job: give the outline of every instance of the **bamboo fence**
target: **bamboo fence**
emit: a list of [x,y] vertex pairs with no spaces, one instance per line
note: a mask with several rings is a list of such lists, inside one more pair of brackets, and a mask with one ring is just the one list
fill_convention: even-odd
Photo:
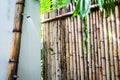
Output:
[[[42,23],[43,29],[43,56],[44,65],[43,76],[44,80],[120,80],[120,6],[116,4],[115,10],[115,14],[111,14],[111,16],[107,17],[105,13],[107,12],[105,10],[104,13],[102,18],[102,13],[99,11],[97,5],[92,5],[91,9],[91,13],[88,15],[86,19],[80,19],[80,18],[79,14],[78,16],[73,18],[72,14],[75,8],[76,3],[71,3],[71,4],[63,8],[44,14],[44,19]],[[93,0],[93,4],[95,3],[95,0]],[[86,20],[87,22],[89,24],[86,24]]]

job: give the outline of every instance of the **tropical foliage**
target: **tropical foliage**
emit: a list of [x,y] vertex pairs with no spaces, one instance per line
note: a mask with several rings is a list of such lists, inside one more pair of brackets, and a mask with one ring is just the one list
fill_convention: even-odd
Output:
[[[41,12],[42,14],[46,12],[60,8],[67,5],[68,4],[72,2],[76,2],[77,4],[76,8],[74,12],[74,15],[72,16],[75,16],[79,14],[80,14],[81,17],[85,17],[85,14],[86,16],[89,12],[90,14],[90,7],[92,3],[93,0],[41,0],[40,3],[41,7],[40,5],[41,8]],[[115,1],[118,3],[120,3],[120,0],[96,0],[97,3],[95,4],[98,4],[100,11],[104,12],[102,11],[105,9],[107,13],[107,15],[110,15],[111,9],[113,13],[114,12],[115,6]]]

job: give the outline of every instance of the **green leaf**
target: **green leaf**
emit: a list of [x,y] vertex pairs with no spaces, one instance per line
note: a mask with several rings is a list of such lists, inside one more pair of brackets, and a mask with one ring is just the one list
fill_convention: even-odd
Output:
[[48,49],[52,52],[54,52],[53,48],[50,48]]
[[97,0],[97,3],[99,7],[100,11],[103,11],[104,0]]
[[91,0],[81,0],[80,3],[80,16],[83,18],[84,17],[89,13],[90,13]]
[[84,17],[89,13],[90,13],[91,0],[79,0],[77,4],[76,8],[73,14],[73,17],[78,15],[80,12],[80,16],[83,18]]

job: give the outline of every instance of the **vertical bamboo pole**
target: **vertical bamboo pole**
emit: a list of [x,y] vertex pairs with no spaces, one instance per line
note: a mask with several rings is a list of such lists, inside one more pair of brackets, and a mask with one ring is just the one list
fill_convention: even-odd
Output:
[[92,24],[91,26],[92,22],[92,15],[90,13],[89,17],[88,22],[89,20],[89,24],[88,27],[89,25],[88,29],[89,27],[88,32],[89,32],[88,39],[88,56],[89,68],[89,79],[92,80],[92,54],[91,50],[92,52],[91,47],[91,28]]
[[76,67],[77,73],[77,80],[80,80],[80,60],[79,47],[79,42],[78,33],[79,35],[78,29],[78,25],[79,27],[78,22],[79,24],[78,19],[78,15],[76,18],[76,23],[75,32],[76,30],[75,36],[76,34],[76,40],[75,38],[76,42],[76,50],[77,62],[77,67],[76,65],[77,69]]
[[[70,23],[69,17],[66,17],[66,30],[65,28],[66,32],[65,42],[66,44],[66,57],[67,69],[67,80],[70,80],[70,60],[69,47],[69,21]],[[69,10],[70,10],[68,5],[66,8],[67,13]]]
[[[58,20],[58,54],[59,66],[59,76],[60,80],[61,80],[61,27],[60,20]],[[58,11],[58,15],[60,15],[59,10]]]
[[[73,80],[74,80],[73,75],[74,75],[73,72],[73,60],[72,47],[72,30],[73,18],[70,17],[69,20],[69,42],[70,48],[69,46],[70,52],[70,79]],[[70,4],[70,11],[72,11],[72,4]]]
[[109,29],[108,27],[109,37],[109,49],[110,59],[110,63],[111,75],[111,80],[115,80],[114,71],[114,66],[113,55],[113,51],[112,44],[113,46],[112,42],[113,44],[112,37],[112,30],[111,21],[111,17],[108,17],[107,22],[108,20],[109,25],[108,23]]
[[[76,57],[75,44],[75,36],[76,38],[75,31],[75,26],[76,28],[75,23],[75,18],[73,18],[73,22],[71,26],[72,30],[72,48],[73,60],[73,65],[74,71],[73,69],[74,73],[74,80],[78,79],[76,77],[77,72],[76,74]],[[72,5],[72,11],[74,11],[75,7],[74,2]]]
[[94,59],[95,63],[95,73],[96,75],[95,76],[96,80],[100,79],[99,78],[98,71],[98,56],[97,43],[97,30],[96,17],[96,11],[92,13],[94,13],[93,17],[94,15],[93,19],[94,17],[93,21],[94,33],[94,57],[95,61]]
[[91,50],[92,54],[91,52],[92,58],[92,79],[95,80],[95,64],[94,59],[95,61],[94,56],[94,26],[93,25],[94,15],[95,14],[91,13],[92,15],[91,20],[92,18],[91,22],[92,20],[91,25],[91,48],[92,52]]
[[111,15],[112,25],[112,32],[113,46],[113,55],[114,63],[115,71],[115,80],[117,79],[118,80],[119,80],[118,76],[117,77],[116,75],[118,75],[118,59],[117,50],[117,46],[116,42],[117,38],[116,40],[117,36],[116,33],[117,35],[116,30],[115,19],[115,15],[113,14]]
[[78,24],[77,22],[78,28],[78,42],[77,46],[78,44],[78,49],[79,61],[79,67],[78,70],[79,68],[78,78],[79,76],[78,80],[81,80],[81,66],[80,61],[81,63],[80,59],[81,47],[81,35],[80,26],[81,28],[80,21],[80,16],[78,14],[77,19]]
[[24,8],[24,1],[26,0],[16,0],[16,9],[14,21],[13,35],[13,39],[11,47],[10,57],[9,62],[8,69],[8,73],[7,80],[16,80],[17,76],[17,72],[19,57],[20,45],[21,39],[22,25],[23,16],[22,15]]
[[96,20],[97,32],[97,43],[98,55],[98,77],[99,79],[97,80],[102,80],[101,69],[101,53],[100,40],[100,32],[99,19],[99,11],[96,11]]
[[108,49],[108,27],[109,29],[108,24],[106,19],[107,19],[105,12],[104,13],[104,17],[103,21],[104,27],[104,37],[105,45],[105,49],[106,63],[106,67],[107,79],[110,80],[110,61]]
[[[65,23],[66,19],[64,18],[62,18],[61,21],[60,25],[61,23],[61,42],[62,46],[61,47],[62,51],[61,56],[61,69],[62,71],[61,70],[62,79],[66,80],[66,51],[65,38],[66,37],[65,32],[66,34],[65,29]],[[63,15],[65,13],[65,9],[62,8],[61,10],[63,11],[61,11]]]
[[119,7],[117,5],[115,8],[115,13],[116,23],[117,35],[117,49],[118,47],[117,52],[117,57],[118,55],[117,60],[118,62],[117,61],[118,65],[117,75],[116,73],[117,79],[115,80],[119,80],[120,79],[119,75],[120,77],[120,62],[118,60],[119,58],[120,60],[119,56],[120,58],[120,39],[119,41],[120,37],[120,18],[119,20],[120,16],[119,14],[120,14],[119,10],[120,11]]
[[[58,27],[59,27],[58,24],[58,19],[56,22],[55,29],[55,33],[56,31],[55,35],[56,39],[55,40],[56,48],[55,46],[55,51],[56,55],[55,53],[56,61],[56,80],[60,80],[60,68],[59,64],[60,66],[59,55],[59,48],[58,50],[59,45],[58,44],[59,40]],[[58,9],[56,12],[56,17],[58,14]]]
[[104,80],[108,79],[106,77],[106,64],[105,61],[106,63],[105,59],[106,60],[105,56],[105,52],[104,49],[105,49],[104,45],[105,41],[104,43],[104,36],[103,38],[104,35],[103,30],[104,26],[103,28],[103,22],[102,24],[103,20],[102,22],[101,12],[99,12],[99,16],[100,24],[99,22],[100,26],[100,35],[101,47],[101,52],[102,56],[101,54],[102,62],[102,72],[103,80]]
[[80,29],[79,27],[80,35],[79,37],[80,41],[79,40],[80,44],[79,42],[80,50],[80,58],[81,70],[81,80],[85,80],[85,70],[84,63],[84,59],[83,46],[83,37],[82,32],[83,34],[82,27],[82,20],[80,18]]
[[85,19],[82,19],[82,29],[83,41],[83,47],[82,45],[83,48],[84,60],[85,73],[85,80],[88,80],[88,75],[87,66],[88,68],[87,59],[87,46],[86,42],[87,44],[86,39],[86,24],[85,26],[86,22],[85,24]]

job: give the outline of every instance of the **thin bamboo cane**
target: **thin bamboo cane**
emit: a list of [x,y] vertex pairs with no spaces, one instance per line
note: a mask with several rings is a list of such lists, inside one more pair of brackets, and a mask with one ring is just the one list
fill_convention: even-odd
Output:
[[[58,20],[58,54],[59,66],[59,76],[60,80],[61,80],[61,27],[60,20]],[[58,15],[60,15],[59,10],[58,11]]]
[[[118,29],[119,31],[117,33],[119,34],[118,38],[118,49],[119,55],[118,53],[119,59],[119,77],[120,75],[120,35],[119,30],[120,32],[120,28]],[[117,19],[119,20],[117,20],[119,24],[117,25],[120,26],[120,15],[119,15]],[[120,14],[120,10],[120,6],[118,6],[118,11],[119,13],[117,14]]]
[[[48,78],[46,73],[47,69],[47,65],[46,67],[47,63],[46,57],[47,55],[47,41],[45,37],[47,36],[46,33],[47,32],[46,28],[47,24],[46,26],[47,22],[46,24],[42,24],[44,25],[43,28],[43,58],[44,56],[43,63],[43,79],[47,79]],[[44,20],[46,18],[46,14],[44,14]]]
[[105,62],[106,57],[105,59],[105,55],[104,48],[105,50],[104,43],[104,39],[103,35],[104,37],[103,28],[103,23],[101,22],[103,22],[101,17],[101,15],[102,17],[101,12],[99,12],[99,18],[100,24],[99,22],[100,26],[100,36],[101,48],[101,52],[102,56],[101,54],[102,62],[102,72],[103,80],[104,80],[108,79],[106,77],[106,62],[105,64],[106,60]]
[[117,76],[116,75],[118,75],[118,59],[117,50],[116,37],[117,39],[116,31],[115,18],[114,14],[111,15],[112,25],[112,32],[113,46],[113,56],[115,69],[115,80],[116,78],[118,80],[120,78]]
[[78,80],[78,75],[79,69],[78,71],[79,62],[78,49],[78,45],[77,47],[78,41],[77,37],[78,39],[77,32],[77,22],[76,24],[77,20],[77,17],[74,17],[74,37],[75,49],[75,65],[76,63],[75,68],[76,76],[76,80]]
[[[61,19],[61,29],[62,33],[61,34],[61,40],[62,46],[61,50],[62,48],[61,58],[62,56],[61,60],[61,64],[62,72],[61,70],[62,74],[61,72],[62,76],[62,79],[66,80],[67,75],[66,74],[66,51],[65,38],[66,34],[65,36],[65,19],[63,19],[65,18]],[[65,9],[62,9],[62,14],[64,14],[65,13]]]
[[[56,61],[56,80],[60,80],[60,69],[59,62],[60,64],[59,59],[59,48],[58,50],[59,44],[58,46],[59,38],[58,34],[59,36],[58,31],[58,26],[59,28],[58,24],[58,20],[57,19],[55,26],[55,38],[56,36],[55,43],[55,47],[56,45],[55,50],[56,55],[55,53]],[[58,15],[58,11],[56,11],[56,15]]]
[[21,14],[23,13],[24,7],[24,1],[26,0],[16,0],[16,8],[14,21],[13,36],[13,40],[11,46],[10,59],[9,58],[8,72],[7,80],[16,80],[17,77],[14,76],[17,76],[17,71],[19,58],[19,54],[20,48],[21,38],[22,24],[23,16]]
[[98,80],[102,80],[101,69],[101,52],[100,39],[100,32],[99,19],[99,11],[96,11],[96,20],[97,32],[97,44],[98,56],[98,73],[99,77],[98,75]]
[[68,25],[68,21],[69,21],[67,17],[66,22],[66,35],[65,39],[66,47],[66,57],[67,69],[67,80],[70,80],[70,75],[69,72],[70,74],[69,65],[70,61],[69,50],[69,38]]
[[[48,49],[49,59],[48,63],[49,62],[48,66],[49,65],[48,67],[49,73],[49,80],[52,80],[52,73],[51,75],[52,69],[52,56],[51,58],[52,51],[49,49],[53,47],[51,47],[52,45],[52,23],[50,21],[48,24],[48,29],[49,27],[48,32],[48,37],[49,41],[48,46],[49,44]],[[49,18],[51,18],[52,17],[52,13],[49,13]]]
[[90,13],[89,17],[88,22],[89,20],[88,31],[89,29],[88,33],[89,31],[88,40],[88,55],[89,67],[89,79],[92,80],[92,58],[91,45],[91,32],[92,20],[92,15]]
[[[53,56],[52,54],[53,60],[53,65],[52,63],[53,67],[53,79],[51,80],[56,80],[56,51],[57,53],[56,49],[57,51],[56,40],[56,24],[57,26],[56,21],[53,21],[53,25],[52,34],[53,41],[52,39],[53,52]],[[52,17],[56,16],[56,12],[54,11],[53,10]]]
[[111,69],[110,67],[111,71],[111,80],[112,80],[116,79],[114,77],[114,65],[113,58],[112,45],[112,30],[111,26],[112,28],[111,24],[111,20],[109,16],[108,19],[107,18],[109,25],[108,23],[109,29],[108,27],[109,37],[109,48],[110,60],[110,65]]
[[88,80],[88,75],[87,66],[88,68],[87,59],[87,46],[86,42],[87,44],[86,39],[86,24],[85,26],[86,22],[85,24],[85,19],[82,19],[82,29],[83,41],[83,47],[82,45],[83,49],[84,59],[85,73],[85,80]]
[[108,49],[108,34],[109,36],[108,31],[109,25],[108,27],[107,17],[105,11],[104,12],[104,17],[103,21],[104,27],[104,37],[105,45],[105,49],[106,63],[106,67],[107,79],[110,80],[110,61]]
[[[116,23],[117,35],[117,45],[118,51],[117,49],[118,55],[117,53],[118,57],[118,60],[120,59],[119,57],[120,57],[119,53],[120,55],[120,39],[119,41],[120,37],[120,32],[119,34],[120,30],[120,18],[119,20],[120,14],[119,16],[120,12],[118,11],[120,11],[118,6],[116,6],[115,9],[115,13]],[[118,74],[115,76],[120,76],[120,62],[118,61],[118,65],[119,63],[118,67],[119,65],[118,69],[119,67]],[[120,79],[119,77],[118,79],[115,80],[117,80]]]
[[[52,43],[53,37],[53,31],[52,33],[53,27],[53,21],[48,23],[50,23],[50,27],[49,25],[50,29],[50,32],[49,30],[50,34],[50,44],[48,48],[49,48],[50,54],[50,65],[51,75],[51,79],[53,79],[53,52],[54,51],[53,47]],[[50,17],[48,18],[52,18],[52,14],[54,13],[50,12]],[[52,51],[52,50],[53,50],[53,51]]]
[[99,80],[99,76],[98,73],[99,69],[97,68],[99,68],[98,63],[98,53],[97,44],[98,46],[97,41],[97,37],[98,39],[97,32],[97,26],[96,19],[97,21],[96,17],[97,19],[96,12],[98,11],[95,11],[94,14],[95,19],[93,20],[94,22],[93,21],[94,25],[93,24],[94,28],[94,42],[95,50],[94,48],[95,54],[94,52],[95,58],[95,70],[96,76],[96,80]]
[[73,72],[74,80],[76,80],[76,64],[75,60],[76,56],[75,53],[76,55],[75,50],[75,45],[74,36],[75,38],[74,31],[74,18],[73,21],[71,28],[72,28],[72,49],[73,61]]
[[79,64],[80,60],[79,47],[79,42],[78,33],[79,35],[78,28],[78,23],[80,22],[77,22],[78,20],[78,15],[76,18],[76,25],[75,30],[76,31],[75,36],[76,34],[76,40],[75,38],[76,42],[76,50],[77,62],[77,69],[76,67],[77,75],[77,80],[80,80],[80,62]]
[[81,38],[79,38],[81,43],[78,45],[82,46],[80,48],[80,59],[81,63],[80,61],[81,67],[81,80],[85,80],[85,70],[84,63],[84,59],[83,46],[83,37],[82,32],[83,34],[82,25],[82,20],[80,20],[81,25],[80,23],[80,29],[79,30],[81,33],[79,37]]
[[[73,72],[73,68],[74,70],[73,65],[73,60],[72,47],[72,26],[71,26],[73,23],[73,18],[70,17],[69,20],[70,20],[69,23],[69,40],[70,48],[69,46],[70,50],[70,79],[73,80],[74,80],[73,74],[74,76]],[[72,4],[70,4],[70,11],[72,11]]]
[[78,52],[79,58],[79,69],[78,67],[79,71],[78,76],[78,80],[81,80],[81,63],[80,65],[81,59],[80,61],[81,56],[80,58],[81,52],[81,48],[82,50],[81,45],[81,30],[80,32],[81,24],[80,26],[81,22],[80,24],[81,20],[80,22],[80,16],[78,14],[77,18],[78,24],[77,22],[78,28],[78,50],[79,54]]
[[[74,76],[74,80],[78,79],[77,78],[77,76],[76,73],[77,75],[76,68],[76,57],[75,44],[75,36],[76,38],[75,31],[75,25],[76,21],[75,23],[75,18],[73,18],[73,22],[71,26],[72,30],[72,48],[73,60],[73,65],[74,71],[73,69],[74,73],[73,72]],[[73,12],[75,8],[75,4],[72,4],[72,10]]]
[[94,40],[95,42],[94,37],[94,21],[93,20],[95,20],[95,17],[94,12],[90,14],[92,14],[92,24],[91,29],[92,30],[91,33],[91,41],[92,53],[92,68],[93,76],[93,80],[97,79],[96,78],[96,74],[95,65],[95,47]]
[[[66,30],[65,29],[66,35],[65,39],[66,47],[66,58],[67,70],[67,80],[70,80],[70,58],[69,49],[70,51],[69,46],[69,21],[70,23],[69,17],[66,17],[66,28],[65,26]],[[66,12],[67,12],[71,9],[69,9],[69,4],[66,8]]]

